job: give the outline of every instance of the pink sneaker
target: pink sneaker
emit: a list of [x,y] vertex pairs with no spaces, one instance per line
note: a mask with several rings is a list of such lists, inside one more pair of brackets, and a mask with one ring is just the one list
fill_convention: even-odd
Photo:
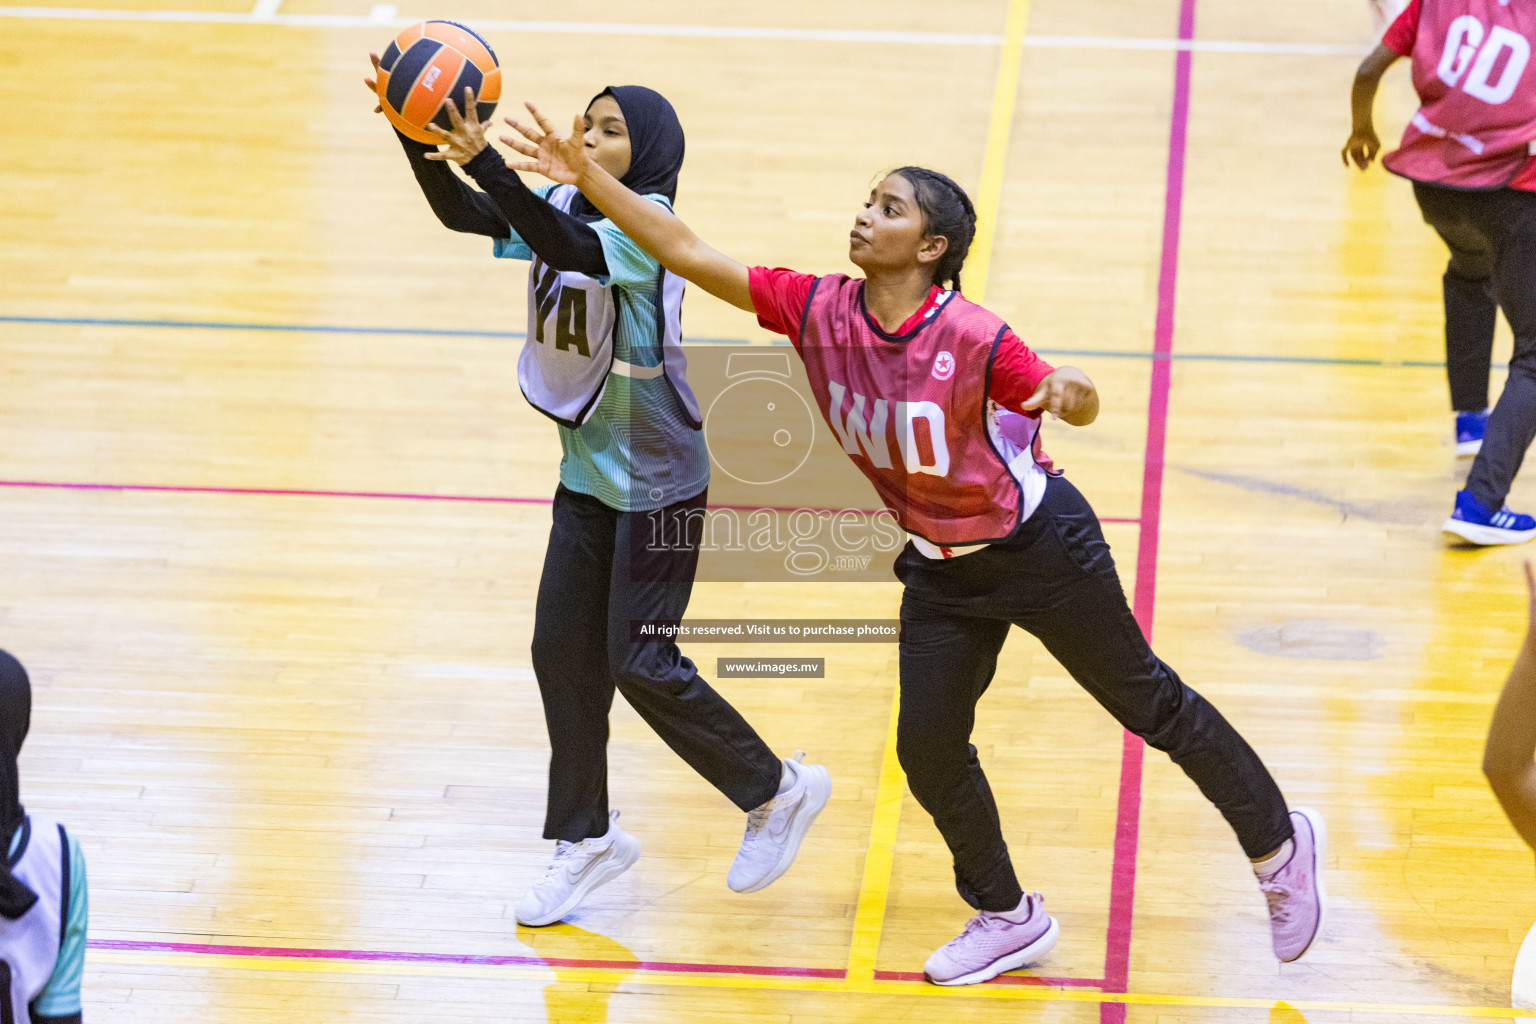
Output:
[[1281,962],[1294,962],[1305,954],[1321,930],[1326,908],[1326,898],[1320,870],[1326,853],[1326,828],[1320,815],[1310,808],[1296,808],[1289,813],[1295,830],[1291,858],[1275,872],[1257,876],[1268,903],[1274,953]]
[[[961,934],[931,955],[924,967],[925,979],[934,984],[948,986],[973,984],[986,981],[1004,972],[1017,969],[1040,958],[1055,946],[1059,932],[1058,922],[1044,913],[1041,894],[1026,895],[1017,910],[1005,914],[981,911],[969,921]],[[1027,914],[1022,920],[1013,920],[1021,911]]]

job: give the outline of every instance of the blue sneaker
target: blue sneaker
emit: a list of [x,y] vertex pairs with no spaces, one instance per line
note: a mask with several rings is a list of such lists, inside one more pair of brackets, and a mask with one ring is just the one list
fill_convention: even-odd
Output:
[[1507,506],[1492,514],[1467,490],[1461,490],[1457,492],[1453,514],[1443,525],[1443,531],[1476,545],[1494,545],[1524,543],[1536,537],[1536,517],[1511,512]]
[[1480,450],[1484,438],[1489,412],[1486,408],[1483,412],[1457,412],[1455,418],[1455,430],[1456,436],[1455,453],[1458,457],[1465,456],[1475,456]]

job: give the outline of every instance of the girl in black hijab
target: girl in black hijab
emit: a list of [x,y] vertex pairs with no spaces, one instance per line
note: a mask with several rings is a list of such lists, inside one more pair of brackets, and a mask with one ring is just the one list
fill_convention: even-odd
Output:
[[[726,879],[740,893],[762,889],[787,871],[807,830],[831,795],[826,768],[778,758],[736,710],[707,683],[669,637],[635,642],[632,621],[675,625],[684,616],[697,566],[710,469],[697,404],[683,376],[680,316],[683,285],[570,187],[556,185],[530,190],[487,142],[468,93],[462,105],[450,105],[452,131],[441,131],[441,152],[401,137],[419,184],[445,227],[492,237],[496,256],[529,260],[529,327],[519,365],[519,383],[530,403],[557,421],[564,455],[537,601],[532,654],[552,750],[544,838],[557,841],[554,860],[516,906],[517,921],[530,926],[550,925],[569,914],[591,890],[624,872],[639,857],[639,842],[619,827],[608,805],[606,750],[609,712],[616,688],[677,754],[749,816],[742,845]],[[617,85],[594,96],[581,121],[590,157],[648,200],[672,207],[685,149],[683,131],[670,102],[650,88]],[[451,172],[454,161],[485,191],[476,191]],[[677,539],[658,548],[646,542],[655,535]]]
[[31,691],[28,673],[12,655],[0,649],[0,825],[7,840],[7,855],[0,870],[0,1001],[0,1017],[39,1024],[78,1024],[82,1020],[80,997],[88,911],[84,860],[77,842],[61,825],[26,813],[20,801],[17,759],[30,724]]
[[[20,800],[17,761],[21,747],[29,730],[31,703],[30,681],[22,665],[7,652],[0,650],[0,836],[14,837],[27,818]],[[37,895],[13,875],[8,862],[0,872],[0,915],[9,921],[18,919],[37,902]]]

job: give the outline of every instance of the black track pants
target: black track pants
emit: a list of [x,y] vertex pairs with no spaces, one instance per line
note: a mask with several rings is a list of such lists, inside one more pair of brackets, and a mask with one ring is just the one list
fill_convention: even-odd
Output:
[[[1467,486],[1480,503],[1494,512],[1501,508],[1536,433],[1536,193],[1504,188],[1488,191],[1466,191],[1415,183],[1415,194],[1425,221],[1435,229],[1451,250],[1451,264],[1446,277],[1448,362],[1454,393],[1458,374],[1470,381],[1474,342],[1480,345],[1485,323],[1491,346],[1492,316],[1485,304],[1495,295],[1515,335],[1506,385],[1492,411],[1481,450],[1468,475]],[[1462,318],[1458,330],[1463,340],[1452,346],[1453,314]],[[1452,400],[1474,402],[1475,383],[1467,383],[1467,395]],[[1458,292],[1458,314],[1452,311],[1452,291]],[[1451,347],[1462,349],[1453,358]],[[1461,279],[1452,286],[1452,274]]]
[[773,798],[783,771],[781,762],[741,715],[699,675],[693,663],[671,642],[631,642],[631,620],[678,623],[687,608],[698,558],[698,543],[651,545],[653,518],[664,514],[674,523],[685,509],[705,507],[705,493],[653,513],[618,511],[591,497],[559,487],[553,505],[553,524],[538,592],[532,658],[542,698],[551,747],[548,800],[543,838],[575,841],[604,834],[608,829],[607,747],[609,713],[616,688],[670,748],[744,811]]
[[1050,479],[1041,507],[1006,541],[951,560],[926,560],[909,545],[898,558],[897,570],[906,583],[901,612],[899,758],[915,798],[931,815],[953,854],[957,890],[972,907],[994,911],[1013,909],[1023,896],[1010,860],[992,793],[970,740],[977,702],[994,676],[996,659],[1011,624],[1033,633],[1074,678],[1126,728],[1173,759],[1229,821],[1249,858],[1269,854],[1293,834],[1285,799],[1256,753],[1211,704],[1190,688],[1151,651],[1130,611],[1096,515],[1074,485],[1060,477]]

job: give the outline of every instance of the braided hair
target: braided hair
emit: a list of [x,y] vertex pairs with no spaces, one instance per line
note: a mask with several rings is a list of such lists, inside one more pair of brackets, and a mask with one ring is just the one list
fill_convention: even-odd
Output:
[[957,292],[961,291],[960,273],[975,235],[977,216],[971,200],[960,186],[945,174],[922,167],[904,166],[889,173],[900,176],[912,185],[918,206],[923,215],[925,233],[931,236],[944,236],[948,247],[935,266],[934,281],[942,287],[948,287]]

